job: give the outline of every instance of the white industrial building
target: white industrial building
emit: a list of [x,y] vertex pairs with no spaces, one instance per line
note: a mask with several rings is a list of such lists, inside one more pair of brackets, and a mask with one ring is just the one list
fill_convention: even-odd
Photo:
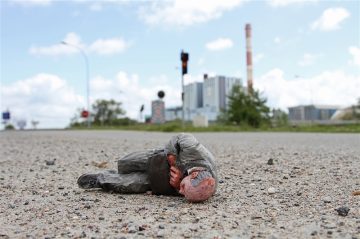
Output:
[[241,78],[220,76],[208,77],[205,74],[204,78],[203,95],[204,95],[203,100],[203,104],[204,108],[209,108],[213,111],[219,111],[227,108],[228,101],[228,97],[227,97],[230,93],[234,85],[241,85]]
[[193,119],[195,116],[200,115],[204,116],[210,121],[215,121],[221,112],[223,110],[227,110],[228,101],[228,97],[234,85],[241,85],[241,78],[220,76],[208,77],[205,73],[203,82],[197,82],[189,84],[184,87],[184,114],[185,120],[189,121]]
[[340,108],[339,106],[319,105],[299,105],[301,106],[289,107],[289,120],[292,122],[317,121],[319,121],[330,120],[334,113]]

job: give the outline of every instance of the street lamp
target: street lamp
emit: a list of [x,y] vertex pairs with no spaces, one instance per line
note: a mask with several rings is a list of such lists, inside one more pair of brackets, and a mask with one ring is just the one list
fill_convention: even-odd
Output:
[[87,107],[88,114],[87,117],[87,126],[89,129],[91,124],[90,119],[90,108],[89,91],[89,65],[87,56],[82,48],[81,48],[77,46],[64,41],[61,41],[61,44],[73,47],[77,49],[82,55],[84,57],[86,70],[85,75],[86,73],[86,89]]

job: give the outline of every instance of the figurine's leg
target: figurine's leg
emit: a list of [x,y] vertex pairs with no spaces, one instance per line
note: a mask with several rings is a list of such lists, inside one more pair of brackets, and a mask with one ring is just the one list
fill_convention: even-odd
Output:
[[82,188],[86,189],[95,188],[101,188],[101,187],[98,181],[98,177],[103,174],[110,175],[117,174],[116,170],[106,170],[102,171],[94,173],[87,173],[80,176],[77,181],[79,187]]
[[150,182],[149,182],[147,173],[135,172],[134,173],[124,174],[119,174],[103,173],[98,175],[97,180],[98,183],[101,188],[107,191],[112,191],[120,193],[144,193],[147,191],[151,190],[150,186]]
[[146,150],[148,151],[144,151],[134,152],[129,154],[122,158],[118,160],[118,173],[121,174],[127,174],[135,172],[147,172],[148,166],[148,160],[151,156],[155,154],[164,151],[162,150]]

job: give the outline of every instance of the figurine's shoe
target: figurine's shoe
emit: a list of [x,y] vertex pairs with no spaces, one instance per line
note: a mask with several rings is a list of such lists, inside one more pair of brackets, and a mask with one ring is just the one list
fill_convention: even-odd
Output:
[[90,174],[92,173],[88,173],[80,176],[77,181],[79,187],[84,189],[97,188],[101,188],[99,182],[98,184],[98,179],[99,173]]

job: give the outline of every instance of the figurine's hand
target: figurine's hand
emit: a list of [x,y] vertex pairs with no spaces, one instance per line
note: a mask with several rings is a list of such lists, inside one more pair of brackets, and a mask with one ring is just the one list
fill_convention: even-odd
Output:
[[181,170],[174,166],[171,166],[170,171],[170,182],[169,182],[171,186],[178,190],[180,189],[180,184],[183,177]]
[[167,157],[168,162],[170,166],[175,166],[176,158],[176,156],[172,154],[168,154]]

